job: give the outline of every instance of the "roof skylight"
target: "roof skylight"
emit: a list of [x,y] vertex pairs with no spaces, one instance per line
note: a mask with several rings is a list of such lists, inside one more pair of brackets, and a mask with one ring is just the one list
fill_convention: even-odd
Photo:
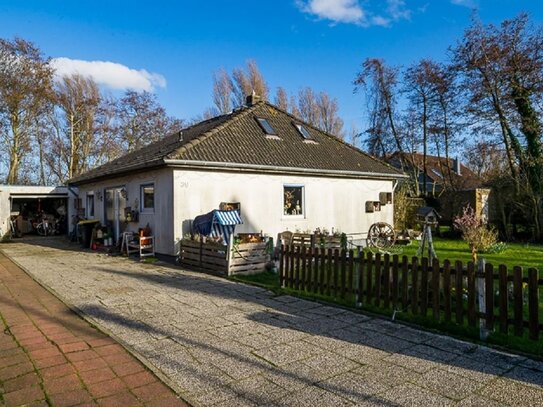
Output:
[[309,140],[307,139],[311,139],[311,136],[307,129],[302,125],[300,124],[295,123],[295,126],[304,139]]
[[266,134],[267,135],[277,135],[276,131],[274,129],[268,121],[267,119],[257,117],[256,119],[259,124],[263,130]]

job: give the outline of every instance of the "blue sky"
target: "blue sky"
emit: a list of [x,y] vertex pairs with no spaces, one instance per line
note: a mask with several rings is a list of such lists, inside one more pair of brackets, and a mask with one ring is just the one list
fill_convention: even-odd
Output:
[[180,118],[191,118],[211,106],[212,73],[222,66],[229,71],[244,64],[247,59],[255,59],[273,91],[280,85],[293,93],[306,86],[326,91],[339,100],[341,114],[348,128],[355,124],[361,131],[364,127],[363,106],[361,95],[353,95],[352,82],[362,61],[368,57],[381,57],[391,64],[408,65],[425,56],[439,60],[447,58],[447,47],[455,43],[469,23],[472,9],[476,7],[482,21],[496,23],[525,11],[529,13],[533,23],[543,24],[543,0],[295,0],[257,1],[100,1],[6,1],[0,0],[0,38],[19,36],[34,42],[50,57],[58,58],[59,70],[69,71],[75,69],[98,76],[105,89],[116,92],[115,88],[129,87],[154,91],[169,113]]

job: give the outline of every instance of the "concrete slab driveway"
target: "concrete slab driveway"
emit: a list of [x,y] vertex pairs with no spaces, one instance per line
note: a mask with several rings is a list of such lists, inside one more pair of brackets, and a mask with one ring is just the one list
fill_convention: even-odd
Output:
[[3,251],[66,303],[76,308],[89,320],[112,335],[165,379],[187,400],[195,405],[214,406],[349,406],[353,405],[416,406],[467,405],[480,406],[508,405],[543,406],[543,363],[408,328],[389,322],[287,296],[275,296],[265,290],[171,267],[141,264],[127,259],[80,251],[59,239],[33,240],[1,245]]

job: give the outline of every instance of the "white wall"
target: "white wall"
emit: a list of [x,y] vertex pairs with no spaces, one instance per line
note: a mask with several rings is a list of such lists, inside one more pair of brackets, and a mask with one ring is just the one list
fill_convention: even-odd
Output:
[[[127,222],[126,231],[135,231],[149,224],[155,237],[155,250],[159,253],[174,255],[174,243],[172,222],[173,214],[172,171],[165,168],[131,175],[79,186],[79,196],[82,201],[82,205],[86,206],[86,195],[90,192],[94,193],[95,199],[95,218],[105,224],[105,213],[104,209],[105,197],[105,188],[125,187],[127,191],[127,205],[140,212],[138,222]],[[153,213],[141,213],[140,185],[154,183],[155,189],[155,208]],[[98,199],[97,191],[101,193],[102,199]]]
[[[313,231],[316,227],[339,230],[346,233],[367,232],[371,224],[381,221],[393,223],[393,204],[383,206],[380,212],[365,213],[365,201],[379,201],[379,192],[393,192],[393,182],[381,180],[340,179],[300,176],[269,175],[241,173],[223,173],[175,169],[173,178],[174,192],[174,236],[176,240],[189,232],[190,222],[194,217],[208,212],[219,207],[220,202],[240,202],[243,225],[237,226],[236,232],[263,232],[275,238],[278,233],[287,230]],[[283,215],[283,187],[286,183],[304,185],[305,191],[305,214],[302,219]]]
[[[140,214],[139,222],[127,223],[127,230],[135,231],[149,223],[156,240],[156,252],[176,256],[179,242],[183,235],[190,232],[191,221],[197,216],[219,208],[220,202],[241,202],[241,214],[244,224],[237,227],[236,232],[262,232],[274,237],[284,230],[312,231],[317,227],[337,230],[347,233],[367,232],[371,224],[382,221],[393,224],[393,205],[384,205],[380,212],[365,213],[365,201],[379,201],[379,192],[393,192],[393,181],[321,178],[317,177],[209,172],[166,168],[79,186],[79,195],[84,206],[87,192],[95,192],[95,218],[104,223],[104,199],[96,200],[96,192],[101,191],[103,197],[105,188],[123,187],[127,189],[128,205],[134,207],[135,199],[140,200],[140,186],[151,182],[155,183],[155,210],[153,214]],[[291,217],[283,215],[283,188],[285,184],[305,185],[305,215],[301,217]]]

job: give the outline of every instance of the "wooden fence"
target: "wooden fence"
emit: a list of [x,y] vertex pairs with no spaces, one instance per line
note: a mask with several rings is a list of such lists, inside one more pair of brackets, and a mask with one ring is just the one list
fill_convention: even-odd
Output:
[[490,332],[496,330],[504,334],[512,333],[516,336],[523,336],[527,328],[530,339],[537,340],[543,327],[540,318],[541,311],[540,292],[543,288],[543,279],[539,279],[538,270],[530,267],[525,274],[521,266],[509,270],[503,264],[496,268],[491,264],[479,264],[479,269],[471,262],[464,265],[459,261],[452,263],[446,259],[441,265],[437,259],[430,264],[427,258],[413,258],[368,253],[355,256],[353,251],[281,246],[280,283],[282,287],[352,303],[357,306],[368,305],[392,311],[401,311],[442,321],[473,327],[483,326]]
[[225,246],[220,244],[184,239],[181,242],[179,261],[180,265],[188,268],[211,273],[223,275],[248,274],[258,273],[263,271],[269,259],[266,248],[266,243],[242,243],[235,245]]

